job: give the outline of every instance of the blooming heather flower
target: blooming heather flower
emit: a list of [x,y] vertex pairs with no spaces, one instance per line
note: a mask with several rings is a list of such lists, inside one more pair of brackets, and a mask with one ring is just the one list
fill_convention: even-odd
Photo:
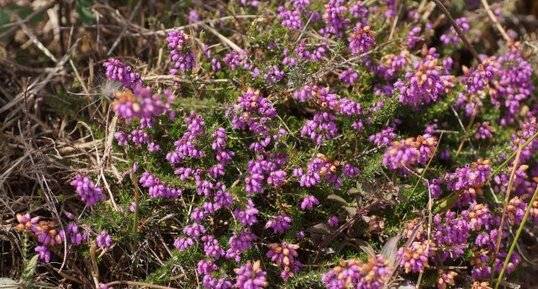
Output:
[[394,85],[395,90],[399,90],[399,101],[404,104],[416,106],[423,105],[438,101],[442,96],[446,94],[449,88],[453,87],[452,76],[447,73],[444,67],[439,65],[439,59],[434,55],[436,54],[434,49],[430,49],[421,61],[417,61],[413,64],[414,70],[408,71],[405,75],[405,80],[398,80]]
[[51,253],[48,247],[46,246],[38,246],[33,250],[39,255],[39,259],[44,261],[46,263],[50,263]]
[[344,71],[339,74],[339,78],[343,83],[350,84],[354,83],[358,79],[358,75],[352,68],[348,68],[348,69]]
[[108,234],[106,230],[102,230],[98,235],[96,239],[97,246],[100,248],[107,248],[111,247],[112,239],[110,235]]
[[444,261],[448,259],[456,259],[461,257],[464,255],[470,235],[469,234],[469,225],[465,218],[457,217],[456,213],[452,211],[446,211],[443,216],[437,213],[433,219],[434,227],[432,231],[432,237],[435,243],[435,246],[440,257]]
[[489,85],[494,79],[497,75],[499,71],[499,64],[495,58],[491,57],[483,60],[476,68],[464,69],[464,75],[461,80],[465,83],[467,90],[468,94],[473,94],[477,93],[481,91]]
[[116,93],[116,98],[112,103],[115,113],[120,117],[128,121],[137,118],[149,120],[170,110],[171,104],[175,99],[175,97],[170,90],[164,90],[162,94],[153,93],[151,88],[138,85],[131,90],[127,89],[121,92]]
[[345,6],[346,2],[345,0],[330,0],[325,6],[325,12],[323,16],[324,19],[327,24],[326,32],[334,35],[340,38],[349,25],[350,21],[346,16],[348,8]]
[[491,167],[488,160],[479,159],[477,162],[473,162],[471,165],[467,165],[461,168],[457,168],[454,172],[446,174],[445,178],[447,181],[447,189],[455,191],[461,196],[457,203],[461,205],[471,203],[476,199],[476,195],[481,195],[483,185],[488,181],[491,171]]
[[397,136],[395,132],[394,133],[395,128],[393,127],[387,127],[379,132],[369,136],[369,141],[375,144],[376,146],[381,147],[388,147],[395,140]]
[[379,255],[374,256],[369,256],[367,263],[363,263],[361,267],[361,277],[358,281],[356,288],[367,289],[381,289],[384,285],[388,279],[390,274],[390,268],[388,265],[388,261],[384,260],[383,256]]
[[336,125],[336,121],[335,117],[332,113],[326,112],[316,113],[312,120],[305,121],[306,122],[301,130],[301,136],[308,137],[313,140],[319,145],[323,144],[326,140],[330,140],[334,138],[338,135],[338,129]]
[[462,211],[461,215],[466,221],[469,225],[469,228],[474,231],[479,231],[483,228],[488,229],[494,224],[494,218],[487,205],[485,204],[471,203],[470,207],[466,210]]
[[282,5],[278,9],[278,16],[280,20],[281,25],[288,28],[297,30],[302,28],[303,26],[299,11],[295,10],[289,10],[285,9]]
[[455,285],[455,277],[459,274],[454,271],[450,271],[446,273],[445,272],[440,270],[437,284],[437,288],[440,289],[446,289],[450,287]]
[[322,276],[322,281],[327,289],[335,289],[356,288],[359,281],[362,276],[361,265],[362,267],[362,262],[353,259],[351,260],[344,260],[340,261],[338,266],[334,267]]
[[527,99],[534,91],[535,88],[532,82],[533,69],[529,62],[524,59],[521,51],[517,45],[511,46],[506,54],[499,57],[498,60],[500,67],[498,71],[498,80],[496,84],[495,89],[491,91],[491,101],[494,105],[499,106],[503,105],[505,108],[504,114],[500,122],[503,125],[512,123],[515,117],[520,111],[521,103]]
[[234,215],[239,221],[242,225],[247,226],[251,226],[257,222],[257,218],[255,217],[258,215],[258,211],[255,207],[254,203],[250,200],[247,200],[247,205],[245,210],[241,210],[237,209],[234,211]]
[[372,49],[375,44],[374,32],[370,30],[370,26],[363,26],[362,24],[358,23],[351,34],[348,38],[349,42],[349,47],[351,50],[352,54],[358,55],[367,52]]
[[139,180],[141,186],[148,189],[149,195],[153,198],[176,198],[182,195],[183,190],[174,188],[161,182],[159,178],[154,177],[150,172],[144,172]]
[[517,196],[511,199],[506,207],[508,219],[512,225],[519,225],[521,222],[525,213],[527,207],[526,203],[522,201],[519,197],[520,196]]
[[192,238],[180,237],[181,238],[177,238],[174,242],[174,247],[181,251],[183,251],[194,245],[194,242]]
[[296,249],[299,249],[299,245],[295,244],[291,244],[284,242],[280,244],[273,243],[268,245],[269,250],[266,255],[273,262],[282,268],[281,276],[285,282],[296,273],[297,273],[302,265],[297,259],[298,254]]
[[421,27],[419,26],[414,26],[409,32],[407,36],[407,45],[409,49],[414,48],[421,40],[422,42],[422,36],[421,38],[420,34],[422,31]]
[[260,267],[260,262],[259,260],[252,263],[251,261],[247,261],[247,263],[242,265],[240,268],[234,269],[234,271],[236,274],[236,282],[234,286],[240,289],[259,289],[268,286],[268,282],[266,280],[266,274]]
[[170,70],[170,74],[175,75],[180,71],[185,71],[191,69],[195,66],[195,55],[193,51],[187,47],[187,40],[185,35],[178,29],[174,29],[168,33],[167,37],[168,47],[170,51],[172,63],[172,67]]
[[264,80],[269,84],[273,84],[283,79],[284,75],[285,75],[284,72],[279,69],[278,66],[274,65],[276,66],[271,66],[266,73],[264,77]]
[[208,275],[217,270],[218,268],[216,264],[215,264],[210,260],[200,260],[198,263],[197,268],[197,272],[201,275]]
[[329,218],[327,222],[330,227],[337,227],[339,223],[339,220],[337,216],[333,216],[329,217]]
[[271,228],[275,234],[282,234],[286,232],[289,228],[291,224],[292,220],[289,216],[285,215],[278,215],[273,218],[273,219],[268,221],[265,226],[265,228]]
[[209,289],[228,289],[232,288],[232,284],[228,279],[226,276],[218,279],[210,275],[205,275],[203,278],[202,283],[203,287]]
[[[460,38],[456,32],[455,27],[451,26],[448,32],[442,35],[441,35],[440,39],[443,43],[447,45],[450,44],[457,44],[461,43],[461,39]],[[462,17],[455,20],[456,26],[457,24],[464,33],[470,29],[470,25],[468,22],[467,18],[463,17]]]
[[306,173],[304,173],[302,169],[298,169],[294,170],[294,175],[300,179],[300,187],[311,187],[316,185],[320,183],[323,179],[336,188],[339,188],[343,181],[337,173],[338,167],[340,167],[341,163],[337,161],[333,162],[329,161],[327,157],[322,154],[318,154],[318,156],[310,161],[307,167]]
[[406,168],[411,169],[417,164],[421,164],[425,165],[433,156],[434,151],[437,144],[436,138],[430,135],[427,134],[421,135],[415,138],[409,138],[403,141],[394,141],[384,154],[383,165],[393,170]]
[[475,134],[475,138],[478,139],[483,139],[483,140],[492,138],[493,137],[492,133],[493,129],[489,124],[488,122],[482,122],[484,123],[479,123]]
[[81,175],[77,175],[74,180],[69,183],[76,188],[76,192],[80,197],[82,201],[86,203],[90,207],[94,205],[98,202],[104,200],[105,198],[102,192],[101,188],[97,187],[90,178]]
[[106,68],[106,75],[108,79],[113,80],[119,82],[126,88],[134,88],[135,86],[142,85],[142,81],[140,75],[140,74],[133,72],[133,68],[131,66],[127,66],[118,59],[111,58],[104,63],[104,67]]
[[257,238],[248,228],[240,232],[234,231],[232,237],[228,240],[229,247],[226,251],[226,255],[225,255],[227,259],[233,259],[238,263],[241,259],[241,254],[245,251],[251,249],[253,245],[253,241]]
[[204,245],[204,251],[206,255],[207,256],[212,257],[216,260],[217,260],[225,254],[223,249],[220,246],[218,241],[214,236],[210,235],[205,235],[201,237],[201,239]]
[[304,198],[303,199],[300,206],[301,210],[309,210],[315,206],[319,205],[320,203],[318,199],[314,196],[313,195],[309,195]]
[[238,98],[237,102],[234,106],[232,113],[232,127],[235,129],[240,129],[244,130],[247,129],[256,134],[266,137],[269,129],[267,125],[276,115],[276,111],[267,99],[260,95],[261,92],[249,89]]
[[433,250],[433,244],[430,244],[428,249],[428,242],[414,242],[408,247],[400,248],[397,253],[398,258],[401,260],[400,264],[404,269],[406,273],[413,272],[423,272],[424,268],[429,267],[428,259],[431,254]]

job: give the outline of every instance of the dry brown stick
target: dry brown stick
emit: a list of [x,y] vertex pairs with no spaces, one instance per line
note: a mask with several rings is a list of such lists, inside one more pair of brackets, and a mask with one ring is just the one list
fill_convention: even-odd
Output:
[[113,52],[117,46],[127,30],[128,25],[134,18],[134,17],[138,11],[141,6],[142,0],[139,0],[136,5],[134,9],[129,17],[128,21],[125,24],[120,34],[113,44],[109,51],[107,52],[107,56],[110,56]]
[[481,2],[488,15],[488,16],[502,36],[507,42],[511,40],[505,29],[503,28],[495,15],[491,10],[491,9],[487,1],[488,0],[481,0]]
[[448,10],[447,9],[439,0],[432,0],[442,11],[449,20],[454,28],[459,37],[461,38],[467,48],[478,62],[481,63],[481,61],[478,54],[476,50],[471,44],[460,27],[455,21]]

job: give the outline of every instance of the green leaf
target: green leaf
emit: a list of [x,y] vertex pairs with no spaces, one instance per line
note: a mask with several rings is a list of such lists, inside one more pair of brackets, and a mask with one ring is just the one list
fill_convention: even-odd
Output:
[[90,10],[89,8],[91,5],[91,1],[87,0],[77,0],[76,10],[80,17],[82,21],[83,22],[87,24],[92,24],[95,18],[93,14]]
[[26,265],[23,273],[21,278],[25,281],[29,281],[33,276],[35,272],[39,255],[36,254],[30,259]]

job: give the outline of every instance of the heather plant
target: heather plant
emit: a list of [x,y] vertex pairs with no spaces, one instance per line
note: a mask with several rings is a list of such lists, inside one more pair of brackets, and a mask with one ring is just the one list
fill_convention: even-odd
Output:
[[[460,11],[454,16],[438,1],[429,6],[413,1],[292,0],[288,1],[228,1],[226,9],[213,4],[188,6],[193,9],[156,35],[160,53],[144,64],[121,57],[105,58],[96,72],[114,86],[114,92],[102,92],[111,110],[107,118],[113,125],[105,127],[110,157],[100,165],[113,165],[114,170],[91,170],[75,164],[68,188],[76,203],[56,218],[41,216],[41,212],[19,212],[12,224],[17,233],[32,237],[31,245],[40,262],[51,266],[67,258],[90,256],[92,269],[81,283],[106,289],[121,285],[162,284],[170,287],[223,289],[292,288],[369,289],[392,288],[496,288],[517,280],[517,273],[529,266],[526,250],[515,249],[538,222],[538,168],[535,163],[538,145],[536,93],[533,66],[523,36],[511,32],[494,51],[482,46],[475,34],[481,21],[498,21],[500,11],[482,10],[476,16]],[[124,251],[133,251],[131,270],[113,268]],[[492,33],[506,34],[500,23]]]

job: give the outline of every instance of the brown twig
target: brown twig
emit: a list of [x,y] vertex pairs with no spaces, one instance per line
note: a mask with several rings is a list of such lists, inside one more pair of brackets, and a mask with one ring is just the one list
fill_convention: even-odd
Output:
[[481,2],[488,15],[488,16],[493,23],[504,39],[507,42],[511,40],[511,39],[504,28],[501,25],[494,13],[492,12],[487,0],[481,0]]
[[461,38],[464,43],[464,44],[478,62],[479,63],[481,63],[481,61],[478,54],[476,50],[471,44],[460,27],[455,21],[448,10],[447,9],[439,0],[432,0],[442,11],[449,20],[451,24],[454,28],[459,37]]

